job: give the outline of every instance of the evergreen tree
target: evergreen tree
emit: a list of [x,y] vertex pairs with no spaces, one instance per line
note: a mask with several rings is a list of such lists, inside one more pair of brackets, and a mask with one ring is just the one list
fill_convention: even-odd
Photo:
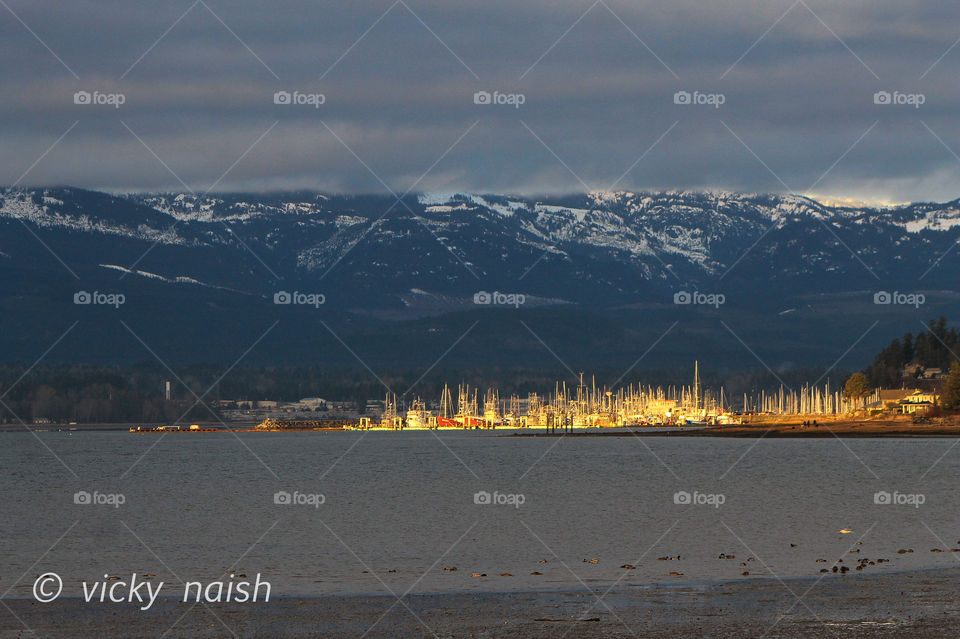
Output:
[[960,351],[960,333],[954,328],[947,329],[946,317],[929,320],[927,330],[914,335],[908,332],[899,339],[895,339],[885,348],[878,353],[871,364],[865,370],[868,379],[874,387],[895,387],[903,384],[908,386],[914,384],[919,371],[930,367],[948,369],[953,358],[952,353]]
[[954,361],[951,366],[949,375],[946,380],[941,391],[940,402],[941,406],[948,410],[956,410],[960,409],[960,362]]
[[858,403],[871,393],[873,389],[871,387],[867,376],[862,372],[857,372],[850,376],[846,381],[844,385],[843,392],[844,397]]

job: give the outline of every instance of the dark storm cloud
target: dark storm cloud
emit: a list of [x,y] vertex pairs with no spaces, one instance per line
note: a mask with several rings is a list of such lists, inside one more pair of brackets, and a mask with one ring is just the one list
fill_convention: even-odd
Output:
[[[0,183],[14,183],[66,131],[70,131],[23,179],[22,184],[65,184],[125,190],[197,189],[312,188],[343,191],[450,189],[537,192],[599,189],[714,188],[751,191],[794,191],[873,200],[946,199],[957,197],[960,139],[955,120],[960,94],[955,81],[960,61],[960,5],[857,0],[849,2],[581,2],[223,2],[55,2],[7,0],[14,14],[0,8]],[[123,94],[122,106],[74,104],[76,91]],[[273,104],[277,90],[325,96],[320,106]],[[476,91],[524,95],[521,106],[474,104]],[[678,90],[700,97],[722,94],[723,105],[674,104]],[[874,103],[878,90],[907,101],[922,94],[920,106]]]

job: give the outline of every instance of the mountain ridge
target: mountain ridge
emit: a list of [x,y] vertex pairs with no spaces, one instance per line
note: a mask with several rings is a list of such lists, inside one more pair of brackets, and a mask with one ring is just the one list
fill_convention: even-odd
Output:
[[[688,191],[589,193],[542,197],[447,192],[413,194],[400,199],[381,195],[336,195],[305,191],[198,195],[185,193],[115,195],[70,187],[0,189],[0,296],[9,310],[11,335],[43,341],[22,331],[38,320],[55,334],[55,317],[88,317],[93,310],[71,304],[76,291],[117,291],[129,300],[123,312],[142,312],[145,325],[166,321],[198,336],[182,352],[200,357],[209,350],[202,340],[226,342],[215,332],[244,331],[301,311],[272,304],[279,292],[321,295],[324,301],[285,337],[293,353],[293,344],[317,339],[318,316],[337,333],[373,322],[389,333],[423,319],[457,317],[469,327],[471,317],[490,318],[492,307],[546,321],[583,321],[575,308],[626,324],[650,325],[623,333],[639,344],[675,322],[704,322],[697,330],[711,339],[730,338],[717,319],[736,319],[758,335],[759,347],[787,349],[774,327],[789,323],[798,334],[828,333],[842,353],[875,318],[888,322],[895,335],[916,327],[911,314],[957,314],[956,277],[960,253],[953,250],[960,221],[960,201],[877,207],[829,207],[805,196]],[[882,292],[925,292],[925,307],[876,306],[873,295]],[[722,297],[722,305],[675,304],[679,294]],[[150,313],[148,301],[162,310]]]

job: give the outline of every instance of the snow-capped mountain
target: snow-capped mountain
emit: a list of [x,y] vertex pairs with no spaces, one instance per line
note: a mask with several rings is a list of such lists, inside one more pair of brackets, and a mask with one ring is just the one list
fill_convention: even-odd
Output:
[[429,193],[405,197],[332,195],[307,192],[255,194],[155,194],[115,195],[66,187],[39,189],[0,189],[0,276],[4,298],[29,297],[44,309],[42,292],[55,289],[148,290],[151,297],[174,305],[185,295],[209,307],[268,303],[278,290],[323,292],[327,310],[366,321],[405,320],[478,310],[474,295],[493,291],[523,295],[526,310],[548,306],[615,312],[633,308],[671,308],[676,291],[717,291],[741,311],[788,318],[816,296],[859,296],[878,291],[940,291],[952,305],[960,250],[951,250],[960,234],[960,200],[943,204],[923,203],[883,208],[831,206],[797,195],[684,192],[599,192],[556,197]]
[[[280,280],[345,279],[379,294],[400,295],[414,288],[445,295],[468,292],[489,279],[526,285],[532,292],[579,302],[588,286],[590,301],[624,302],[664,284],[668,288],[720,279],[750,280],[761,270],[764,281],[788,281],[807,290],[803,280],[841,274],[854,283],[884,277],[919,278],[956,239],[951,231],[960,224],[960,203],[918,204],[885,209],[830,207],[800,196],[675,192],[649,193],[596,193],[543,199],[436,192],[398,200],[377,196],[347,197],[308,193],[253,195],[152,194],[121,197],[75,189],[0,189],[0,223],[22,222],[39,235],[69,234],[74,241],[115,244],[121,254],[156,245],[137,265],[168,279],[183,277],[258,293]],[[259,263],[252,279],[245,273],[246,288],[210,273],[204,256],[223,251],[232,261]],[[107,262],[128,267],[121,259],[91,259],[79,258],[77,268]],[[35,252],[39,245],[1,247],[12,260],[19,250]],[[180,250],[197,258],[167,260],[167,252]]]

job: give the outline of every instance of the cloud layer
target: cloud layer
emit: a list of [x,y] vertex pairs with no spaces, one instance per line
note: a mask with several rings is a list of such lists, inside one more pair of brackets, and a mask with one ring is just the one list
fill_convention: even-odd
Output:
[[812,0],[773,2],[476,2],[392,1],[355,3],[192,1],[149,3],[140,0],[61,3],[19,0],[0,10],[0,183],[63,184],[118,190],[252,190],[306,188],[331,191],[442,190],[537,193],[616,188],[629,190],[689,188],[794,192],[871,201],[943,200],[957,198],[960,144],[955,115],[960,99],[956,78],[960,67],[960,5],[858,0],[838,4]]

